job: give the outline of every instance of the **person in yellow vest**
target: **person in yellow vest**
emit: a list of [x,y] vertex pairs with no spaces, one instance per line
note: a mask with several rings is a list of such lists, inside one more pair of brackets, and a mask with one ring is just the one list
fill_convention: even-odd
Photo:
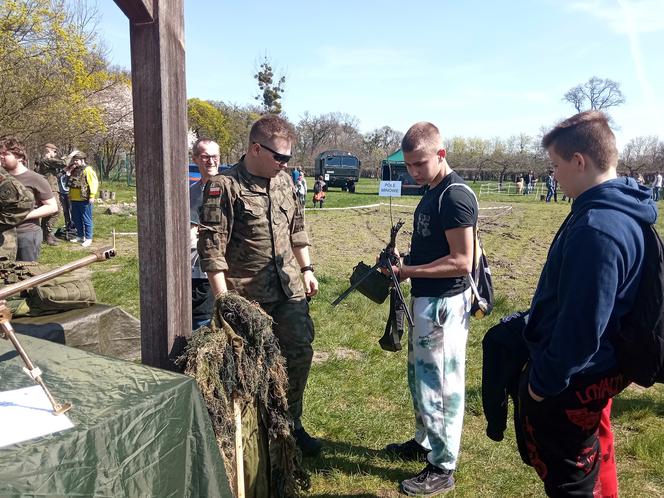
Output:
[[99,182],[94,169],[85,162],[86,156],[82,151],[74,150],[67,158],[67,163],[68,167],[73,168],[68,181],[69,191],[69,197],[71,205],[71,212],[72,219],[76,228],[77,237],[70,242],[80,242],[83,247],[87,247],[92,244],[93,232],[93,205],[98,192]]

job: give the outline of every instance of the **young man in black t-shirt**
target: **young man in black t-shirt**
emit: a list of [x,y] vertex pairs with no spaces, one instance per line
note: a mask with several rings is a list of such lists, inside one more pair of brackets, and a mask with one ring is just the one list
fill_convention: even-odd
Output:
[[473,250],[473,227],[477,223],[478,207],[474,193],[449,166],[438,129],[431,123],[421,122],[412,126],[403,138],[402,148],[408,172],[418,184],[430,186],[415,211],[410,254],[401,266],[393,268],[402,281],[410,277],[412,284],[412,310],[414,325],[408,341],[408,380],[414,407],[416,423],[415,437],[407,442],[390,444],[385,450],[406,459],[427,460],[427,465],[419,475],[401,482],[401,491],[408,495],[428,496],[452,489],[460,444],[464,409],[465,375],[465,352],[468,329],[471,295],[467,276],[471,269]]

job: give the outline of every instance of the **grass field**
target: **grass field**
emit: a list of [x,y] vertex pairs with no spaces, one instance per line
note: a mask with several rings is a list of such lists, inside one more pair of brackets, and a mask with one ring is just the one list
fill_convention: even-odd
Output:
[[[385,457],[379,450],[388,443],[411,438],[414,425],[406,380],[406,353],[386,353],[377,346],[387,315],[387,303],[379,307],[355,292],[335,309],[329,303],[347,287],[352,267],[362,260],[370,264],[387,242],[391,221],[387,205],[369,209],[311,210],[311,192],[306,213],[312,254],[322,291],[312,302],[312,315],[316,326],[315,359],[306,393],[304,423],[308,430],[325,441],[325,449],[320,457],[306,462],[313,476],[310,496],[397,497],[398,482],[421,470],[421,464],[399,462]],[[493,271],[498,308],[486,319],[472,322],[468,345],[465,423],[456,489],[447,496],[466,497],[498,497],[543,496],[542,487],[533,470],[522,464],[515,448],[513,429],[509,428],[504,441],[498,444],[486,438],[481,402],[481,340],[486,330],[505,314],[527,308],[553,235],[570,209],[569,203],[546,204],[531,196],[482,196],[480,207],[508,207],[502,210],[482,210],[480,228]],[[664,387],[643,390],[630,387],[615,400],[613,414],[621,492],[623,497],[664,496]],[[139,287],[136,237],[119,238],[117,259],[93,266],[95,286],[100,300],[116,304],[139,316]],[[328,192],[325,207],[359,206],[389,201],[376,195],[378,182],[362,179],[355,194],[342,193],[335,188]],[[106,216],[99,207],[95,208],[95,246],[110,242],[110,230],[136,232],[136,216]],[[401,248],[409,241],[413,209],[419,197],[394,198],[391,218],[407,220],[398,238]],[[76,245],[43,248],[43,262],[63,263],[84,255],[85,250]],[[132,188],[118,184],[103,186],[117,191],[119,200],[131,201],[135,194]],[[664,225],[661,218],[657,225],[663,234]]]

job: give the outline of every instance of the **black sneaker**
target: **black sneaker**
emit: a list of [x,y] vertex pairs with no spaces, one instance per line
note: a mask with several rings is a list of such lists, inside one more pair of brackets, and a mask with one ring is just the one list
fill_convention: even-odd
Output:
[[384,451],[403,460],[412,461],[426,461],[427,455],[429,451],[418,443],[413,439],[412,439],[403,443],[394,443],[387,445],[384,449]]
[[293,435],[295,439],[297,445],[300,449],[303,456],[308,457],[312,457],[317,456],[320,452],[322,447],[322,443],[318,439],[314,438],[308,434],[303,427],[298,429],[294,430]]
[[453,470],[447,470],[439,468],[429,463],[418,475],[412,478],[404,480],[401,484],[400,491],[404,494],[410,496],[430,496],[447,492],[454,488],[454,483]]

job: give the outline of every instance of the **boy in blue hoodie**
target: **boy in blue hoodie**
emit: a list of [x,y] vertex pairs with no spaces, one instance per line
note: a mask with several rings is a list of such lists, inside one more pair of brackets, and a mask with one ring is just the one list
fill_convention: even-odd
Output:
[[643,227],[656,222],[657,212],[648,188],[640,187],[632,178],[618,178],[616,172],[618,156],[614,135],[609,126],[605,115],[597,111],[586,111],[565,120],[543,137],[542,143],[552,161],[555,178],[566,195],[575,199],[571,212],[554,238],[531,305],[530,319],[523,333],[530,355],[528,367],[522,374],[519,397],[519,419],[529,463],[535,468],[549,496],[600,496],[600,445],[597,435],[602,412],[613,397],[630,382],[619,372],[610,338],[617,328],[620,319],[633,305],[640,280],[644,254]]

